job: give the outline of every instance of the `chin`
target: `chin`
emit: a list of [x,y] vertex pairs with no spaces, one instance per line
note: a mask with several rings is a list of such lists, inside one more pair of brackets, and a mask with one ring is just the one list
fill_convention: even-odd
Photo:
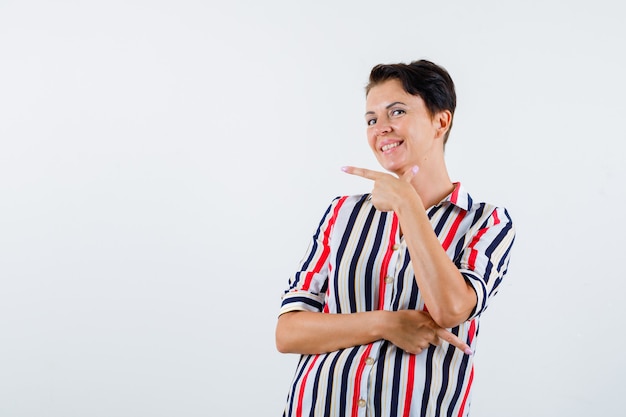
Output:
[[388,163],[380,165],[387,171],[391,173],[393,173],[399,176],[403,171],[402,167],[401,167],[397,164],[391,164]]

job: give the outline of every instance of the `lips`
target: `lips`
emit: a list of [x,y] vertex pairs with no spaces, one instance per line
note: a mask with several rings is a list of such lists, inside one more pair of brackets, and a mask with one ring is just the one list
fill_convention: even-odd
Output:
[[402,144],[404,142],[400,141],[393,141],[395,142],[386,143],[381,146],[380,149],[382,152],[386,152]]

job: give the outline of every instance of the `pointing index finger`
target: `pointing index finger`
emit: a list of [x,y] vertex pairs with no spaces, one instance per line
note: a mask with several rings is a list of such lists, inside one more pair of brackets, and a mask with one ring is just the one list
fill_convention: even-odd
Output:
[[464,352],[464,353],[468,355],[472,355],[473,353],[469,345],[464,342],[454,334],[442,328],[437,330],[437,335],[442,339],[453,345]]
[[378,179],[381,175],[385,175],[379,172],[363,168],[348,166],[344,166],[340,169],[349,174],[359,176],[367,179],[374,180]]

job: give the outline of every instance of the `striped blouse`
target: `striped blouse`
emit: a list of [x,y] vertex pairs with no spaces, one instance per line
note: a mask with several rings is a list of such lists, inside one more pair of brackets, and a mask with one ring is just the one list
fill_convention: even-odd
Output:
[[[365,416],[369,417],[424,416],[468,416],[473,373],[473,358],[443,340],[441,346],[431,346],[418,355],[409,354],[384,339],[366,345],[357,346],[323,354],[304,355],[300,357],[288,395],[284,416]],[[325,212],[296,273],[289,279],[289,287],[283,295],[280,314],[300,310],[337,314],[376,310],[425,309],[424,301],[416,282],[407,247],[399,232],[399,220],[393,212],[382,212],[375,209],[366,195],[336,197]],[[468,320],[450,330],[475,349],[480,316],[486,309],[489,299],[495,295],[508,267],[509,257],[515,234],[511,219],[506,209],[473,201],[460,184],[456,182],[454,191],[437,205],[427,210],[430,221],[443,247],[477,295],[477,305]]]

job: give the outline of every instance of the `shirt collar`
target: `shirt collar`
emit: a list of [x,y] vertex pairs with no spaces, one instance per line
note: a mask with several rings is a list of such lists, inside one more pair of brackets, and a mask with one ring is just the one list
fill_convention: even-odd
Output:
[[469,211],[472,205],[472,199],[460,182],[454,182],[454,190],[439,203],[438,206],[448,202],[466,211]]

